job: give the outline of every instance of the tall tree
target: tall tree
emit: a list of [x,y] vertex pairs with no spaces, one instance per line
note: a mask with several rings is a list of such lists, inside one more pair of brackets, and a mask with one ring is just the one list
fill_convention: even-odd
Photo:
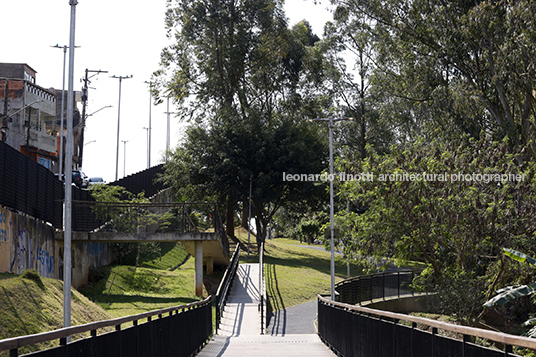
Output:
[[261,238],[274,213],[286,200],[299,198],[299,190],[291,184],[282,184],[283,172],[295,170],[307,173],[319,172],[325,146],[316,133],[301,121],[321,108],[311,83],[320,79],[322,55],[311,49],[318,38],[313,35],[307,23],[303,22],[291,29],[287,28],[281,1],[257,0],[205,0],[195,1],[177,0],[169,5],[166,22],[170,36],[174,36],[175,43],[162,52],[162,68],[155,73],[155,94],[161,97],[168,94],[179,104],[181,117],[193,120],[185,139],[168,164],[168,180],[181,183],[180,191],[199,196],[201,194],[215,197],[227,206],[227,234],[233,235],[233,213],[239,201],[245,201],[249,194],[249,182],[252,175],[254,184],[253,200]]
[[411,115],[418,120],[421,127],[433,122],[430,130],[452,128],[477,137],[484,131],[498,138],[509,136],[513,146],[530,148],[524,155],[534,157],[535,150],[531,141],[535,126],[535,79],[536,43],[533,28],[535,23],[536,5],[530,0],[482,2],[467,2],[384,0],[359,1],[353,0],[334,0],[333,2],[346,11],[367,18],[372,23],[376,41],[374,45],[378,52],[378,66],[381,70],[376,73],[382,90],[390,94],[385,103],[403,99],[412,103]]
[[193,125],[186,131],[186,139],[182,145],[176,149],[166,165],[165,181],[181,194],[190,199],[203,199],[209,196],[224,205],[229,198],[236,203],[249,195],[250,177],[253,183],[252,201],[254,206],[254,215],[257,226],[257,238],[259,242],[264,238],[274,215],[281,207],[299,202],[303,205],[312,204],[323,195],[325,188],[311,181],[302,182],[286,179],[286,175],[320,173],[324,168],[323,160],[326,156],[326,143],[314,126],[306,122],[297,123],[287,119],[275,119],[270,127],[252,119],[240,124],[237,119],[219,123],[207,128],[198,124]]

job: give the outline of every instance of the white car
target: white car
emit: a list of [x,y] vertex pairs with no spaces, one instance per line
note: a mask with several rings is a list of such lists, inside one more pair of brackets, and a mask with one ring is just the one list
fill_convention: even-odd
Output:
[[101,184],[105,184],[105,182],[102,177],[93,177],[89,178],[89,186],[91,186]]

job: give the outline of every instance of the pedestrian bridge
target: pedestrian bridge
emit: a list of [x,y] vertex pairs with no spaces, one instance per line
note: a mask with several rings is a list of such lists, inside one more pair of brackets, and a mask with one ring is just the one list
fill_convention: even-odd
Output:
[[[184,203],[149,203],[73,201],[74,230],[71,235],[71,241],[99,243],[130,243],[153,242],[181,242],[195,259],[195,275],[196,295],[201,296],[203,285],[203,266],[206,266],[207,274],[213,275],[214,265],[227,266],[229,262],[229,247],[228,240],[215,203],[200,202]],[[63,232],[59,232],[56,239],[64,240]]]

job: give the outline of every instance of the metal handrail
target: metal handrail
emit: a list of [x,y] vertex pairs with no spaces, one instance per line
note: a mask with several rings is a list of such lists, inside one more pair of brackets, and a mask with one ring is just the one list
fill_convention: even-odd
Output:
[[216,312],[215,333],[217,334],[228,295],[229,295],[231,286],[237,270],[239,261],[240,251],[240,247],[241,246],[237,245],[230,262],[218,287],[215,298]]
[[[421,270],[403,270],[399,271],[395,271],[379,273],[367,275],[362,275],[343,280],[334,285],[337,292],[338,300],[345,303],[356,304],[360,304],[364,301],[372,301],[376,298],[380,298],[399,297],[403,295],[401,289],[401,275],[406,276],[410,276],[410,281],[413,281],[416,274],[420,274]],[[397,280],[396,285],[396,292],[388,292],[388,287],[386,283],[386,277],[392,277],[396,276]],[[405,289],[409,294],[413,295],[414,291],[409,289],[409,284]],[[380,285],[373,285],[373,282],[378,280],[382,281]],[[390,290],[394,289],[392,285]]]
[[16,350],[22,347],[52,340],[60,339],[60,344],[64,344],[67,337],[73,335],[91,331],[92,336],[96,336],[97,329],[108,327],[117,327],[123,324],[133,322],[135,326],[139,320],[146,318],[150,321],[152,316],[157,316],[161,319],[164,314],[182,311],[205,306],[213,301],[213,296],[211,295],[202,301],[190,303],[189,304],[166,308],[108,320],[104,320],[76,326],[68,327],[42,333],[16,337],[0,340],[0,351],[12,350]]
[[260,294],[259,304],[261,329],[260,331],[262,336],[266,328],[266,316],[265,312],[266,304],[266,289],[264,271],[264,242],[262,242],[260,246],[259,253],[259,296]]
[[325,305],[338,307],[348,311],[354,311],[370,315],[392,319],[396,321],[405,321],[415,324],[419,324],[467,336],[471,336],[485,339],[511,346],[516,346],[536,350],[536,339],[532,338],[519,336],[488,330],[472,327],[451,324],[435,320],[392,312],[343,303],[335,302],[318,295],[318,300]]

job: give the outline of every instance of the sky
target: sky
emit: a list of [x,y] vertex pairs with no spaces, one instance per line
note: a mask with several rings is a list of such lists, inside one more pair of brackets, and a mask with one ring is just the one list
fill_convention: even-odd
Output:
[[[149,125],[149,111],[151,106],[151,167],[163,161],[166,146],[167,128],[166,102],[156,106],[151,105],[148,84],[152,73],[159,68],[160,53],[168,44],[164,22],[167,0],[79,0],[76,7],[75,38],[74,73],[74,91],[81,91],[85,69],[108,71],[94,76],[89,86],[83,162],[82,170],[90,177],[103,177],[106,182],[114,181],[116,173],[117,125],[120,121],[118,178],[144,170],[148,165],[147,132]],[[62,89],[63,59],[63,49],[52,48],[56,45],[68,47],[71,12],[70,0],[0,0],[3,33],[0,37],[0,63],[25,63],[37,71],[36,84],[44,88]],[[325,0],[315,5],[312,0],[286,0],[285,11],[291,26],[304,19],[310,22],[315,33],[321,37],[324,24],[331,16],[327,9],[329,1]],[[181,139],[185,125],[171,114],[170,123],[170,146],[174,149]],[[110,76],[133,76],[121,82],[121,99],[119,108],[119,80]],[[67,50],[66,77],[68,72],[69,54]],[[175,111],[171,103],[169,112]]]

